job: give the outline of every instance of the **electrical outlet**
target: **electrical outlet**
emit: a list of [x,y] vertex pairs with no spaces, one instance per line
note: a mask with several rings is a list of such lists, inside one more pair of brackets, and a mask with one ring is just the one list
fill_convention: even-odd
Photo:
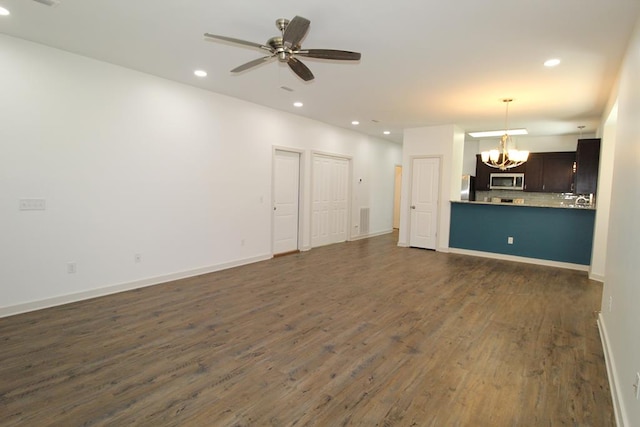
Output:
[[514,238],[511,236],[509,236],[507,240],[507,243],[511,245],[512,244],[514,243]]
[[141,254],[135,254],[134,257],[134,262],[136,263],[140,263],[142,262],[142,258]]
[[611,312],[612,312],[613,297],[611,296],[609,296],[608,307],[608,311]]
[[67,263],[67,273],[70,274],[75,274],[77,270],[77,267],[75,262],[71,262]]
[[638,400],[640,400],[640,372],[637,372],[636,375],[635,383],[633,387],[634,387],[635,397]]

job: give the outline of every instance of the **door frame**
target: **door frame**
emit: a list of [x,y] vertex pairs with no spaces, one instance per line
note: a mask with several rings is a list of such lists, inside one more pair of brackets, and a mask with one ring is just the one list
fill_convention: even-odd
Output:
[[413,189],[413,171],[414,160],[419,159],[437,159],[439,163],[438,174],[438,199],[436,213],[436,239],[435,250],[440,252],[441,246],[439,243],[440,235],[441,214],[442,200],[442,191],[443,159],[443,155],[417,155],[409,157],[409,171],[408,194],[407,201],[405,205],[406,210],[407,228],[408,233],[406,235],[407,240],[406,245],[410,248],[411,236],[411,209]]
[[[396,209],[397,207],[398,214],[397,218],[398,226],[397,228],[399,231],[402,214],[402,190],[404,169],[402,164],[394,164],[394,197],[393,204],[392,227],[394,229],[396,229],[395,225],[396,215]],[[398,178],[397,171],[400,167],[400,188],[398,188]]]
[[273,258],[275,243],[275,217],[273,209],[275,204],[275,173],[276,151],[283,151],[298,154],[299,158],[298,185],[298,220],[297,243],[297,250],[301,250],[303,241],[302,239],[303,229],[303,220],[304,174],[304,156],[305,150],[294,148],[274,145],[272,148],[272,159],[271,182],[270,212],[271,222],[271,255]]
[[[313,168],[314,160],[316,155],[334,158],[347,161],[348,166],[347,205],[347,226],[346,241],[353,241],[352,226],[352,210],[353,164],[353,160],[352,156],[315,150],[311,150],[310,155],[310,206],[313,204],[314,172]],[[310,207],[309,212],[309,243],[312,248],[313,246],[313,238],[312,234],[313,226],[313,208]]]

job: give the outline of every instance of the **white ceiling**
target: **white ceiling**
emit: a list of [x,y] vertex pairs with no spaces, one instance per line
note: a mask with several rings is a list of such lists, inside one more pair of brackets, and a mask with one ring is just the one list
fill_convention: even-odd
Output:
[[[497,129],[504,127],[504,106],[500,99],[510,97],[515,99],[510,108],[510,127],[526,127],[532,135],[578,134],[577,126],[586,125],[585,132],[595,132],[634,26],[640,14],[640,0],[330,0],[305,1],[293,0],[61,0],[59,6],[49,7],[30,0],[0,0],[0,5],[10,10],[12,15],[0,18],[0,32],[314,119],[353,130],[352,119],[362,123],[354,130],[401,143],[403,129],[455,123],[467,131]],[[300,15],[312,21],[310,30],[303,42],[303,48],[341,49],[362,52],[362,59],[356,63],[302,59],[317,78],[305,84],[284,65],[275,61],[235,76],[228,70],[265,54],[256,50],[222,42],[204,41],[203,33],[208,32],[263,43],[278,33],[274,23],[277,18]],[[543,62],[555,56],[563,61],[557,68],[543,68]],[[205,69],[209,76],[201,80],[193,75],[195,69]],[[293,101],[304,101],[303,109],[293,108]],[[383,137],[382,130],[390,130],[393,134]]]

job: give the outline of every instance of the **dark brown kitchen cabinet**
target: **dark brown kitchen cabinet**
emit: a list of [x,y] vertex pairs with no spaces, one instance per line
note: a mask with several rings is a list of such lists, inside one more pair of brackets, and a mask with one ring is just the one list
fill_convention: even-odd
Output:
[[574,184],[574,168],[576,157],[576,152],[560,152],[558,153],[547,153],[544,159],[543,182],[543,188],[545,192],[564,193],[568,193],[573,192]]
[[525,171],[524,190],[531,192],[540,192],[544,191],[543,178],[543,157],[544,153],[530,153],[527,161],[525,164]]
[[484,164],[481,159],[481,155],[476,155],[476,168],[475,187],[476,191],[488,191],[490,183],[490,173],[494,169]]
[[475,185],[476,191],[486,191],[490,190],[490,175],[493,173],[525,173],[525,166],[524,164],[517,167],[502,171],[500,169],[491,167],[483,163],[481,159],[481,155],[476,155],[476,170]]
[[597,182],[599,168],[600,142],[599,138],[593,139],[579,139],[577,147],[576,158],[575,189],[575,193],[580,194],[596,194]]
[[526,163],[525,176],[525,191],[532,192],[564,193],[573,192],[574,170],[574,164],[576,160],[576,152],[549,152],[547,153],[531,153]]

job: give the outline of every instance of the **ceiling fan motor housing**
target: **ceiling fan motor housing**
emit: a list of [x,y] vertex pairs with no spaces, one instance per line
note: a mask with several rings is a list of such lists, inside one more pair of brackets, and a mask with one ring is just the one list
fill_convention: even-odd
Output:
[[291,49],[287,49],[283,44],[283,38],[280,36],[270,38],[267,42],[267,44],[272,50],[273,54],[277,57],[280,62],[287,62],[289,59],[292,53]]

